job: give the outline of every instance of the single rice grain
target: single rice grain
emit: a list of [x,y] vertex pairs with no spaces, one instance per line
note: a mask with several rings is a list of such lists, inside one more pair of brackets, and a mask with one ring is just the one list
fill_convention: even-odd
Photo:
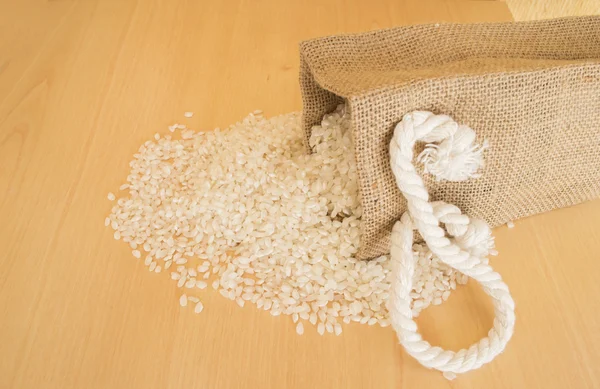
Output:
[[187,306],[188,300],[187,296],[188,295],[184,294],[180,296],[179,302],[180,306],[184,307]]

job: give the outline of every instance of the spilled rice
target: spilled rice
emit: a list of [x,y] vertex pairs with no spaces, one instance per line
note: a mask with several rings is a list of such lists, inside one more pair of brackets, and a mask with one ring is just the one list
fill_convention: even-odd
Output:
[[[141,146],[131,162],[129,175],[105,224],[114,230],[114,238],[129,243],[134,257],[139,258],[154,273],[166,272],[182,291],[180,306],[192,305],[197,314],[203,310],[201,290],[210,286],[240,306],[251,304],[276,316],[289,314],[296,325],[296,332],[301,335],[307,322],[315,326],[319,334],[343,332],[341,322],[389,326],[388,312],[385,305],[390,293],[390,262],[386,255],[367,262],[353,258],[360,242],[362,210],[358,192],[357,175],[348,117],[342,105],[336,111],[325,116],[320,125],[313,127],[310,145],[314,154],[305,154],[299,114],[293,113],[265,119],[258,110],[226,130],[195,132],[178,123],[168,128],[174,135],[157,135]],[[466,282],[466,277],[441,263],[425,247],[414,245],[418,263],[415,274],[413,312],[417,314],[431,304],[441,304],[458,284]],[[108,200],[116,199],[111,192]]]

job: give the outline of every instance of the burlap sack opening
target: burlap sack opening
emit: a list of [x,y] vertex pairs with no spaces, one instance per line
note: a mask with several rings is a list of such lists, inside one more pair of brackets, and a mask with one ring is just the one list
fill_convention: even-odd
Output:
[[424,110],[451,115],[457,122],[467,124],[477,132],[480,141],[487,139],[492,147],[485,154],[486,165],[481,178],[460,183],[436,182],[432,176],[422,175],[433,200],[443,200],[457,205],[465,214],[483,219],[495,226],[530,215],[576,204],[600,196],[600,17],[583,17],[530,22],[510,23],[417,25],[359,34],[320,38],[300,43],[300,82],[304,107],[303,118],[307,148],[310,129],[345,99],[350,109],[364,215],[361,247],[358,256],[363,259],[372,258],[389,252],[389,239],[392,226],[405,210],[405,202],[395,183],[390,167],[388,147],[394,127],[406,112]]

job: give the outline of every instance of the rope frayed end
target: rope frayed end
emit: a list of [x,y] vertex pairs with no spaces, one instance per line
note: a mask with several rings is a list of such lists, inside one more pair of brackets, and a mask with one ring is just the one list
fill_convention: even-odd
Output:
[[477,178],[481,176],[479,170],[483,168],[484,164],[483,153],[489,146],[487,140],[481,145],[474,144],[476,136],[475,132],[467,126],[461,125],[456,127],[456,131],[438,144],[428,144],[418,157],[418,161],[424,164],[424,169],[426,173],[433,174],[437,180],[460,181],[464,181],[473,178]]

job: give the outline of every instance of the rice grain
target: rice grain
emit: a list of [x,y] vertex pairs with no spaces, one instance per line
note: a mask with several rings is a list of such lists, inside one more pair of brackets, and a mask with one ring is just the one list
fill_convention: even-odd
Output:
[[[204,289],[209,284],[223,296],[243,307],[247,301],[275,315],[291,315],[297,331],[305,329],[299,318],[317,326],[320,335],[327,331],[339,335],[343,329],[338,322],[389,325],[388,313],[385,304],[390,294],[390,261],[386,255],[367,262],[354,259],[360,241],[362,208],[358,191],[358,180],[348,113],[342,105],[325,117],[320,124],[313,127],[309,144],[314,152],[309,156],[305,152],[299,114],[293,113],[266,119],[257,111],[225,130],[195,132],[181,124],[169,126],[172,135],[156,136],[142,145],[131,162],[127,182],[120,187],[129,193],[118,200],[104,224],[114,229],[114,238],[129,242],[137,259],[145,252],[145,265],[155,273],[177,264],[177,271],[169,274],[179,287]],[[445,265],[425,247],[415,243],[413,250],[417,263],[413,280],[413,313],[416,317],[423,308],[446,300],[457,284],[465,283],[467,278]],[[109,193],[108,198],[114,200],[114,194]],[[195,309],[203,310],[198,302]]]
[[180,306],[184,307],[187,306],[188,300],[187,296],[188,295],[184,294],[180,296],[179,302]]

